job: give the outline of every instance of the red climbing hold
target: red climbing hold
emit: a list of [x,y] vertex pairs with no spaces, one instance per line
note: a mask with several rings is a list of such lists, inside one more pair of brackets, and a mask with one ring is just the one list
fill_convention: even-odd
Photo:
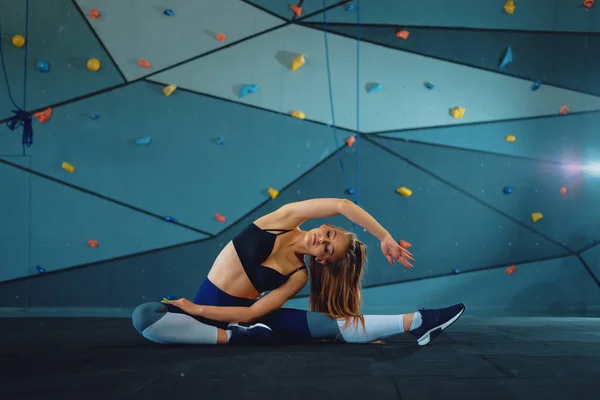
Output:
[[512,266],[510,266],[506,268],[506,272],[508,275],[512,275],[516,270],[516,266],[514,265]]
[[408,242],[403,240],[400,240],[399,243],[400,246],[406,249],[410,248],[411,247],[413,246]]
[[98,9],[94,8],[90,10],[90,16],[92,19],[96,19],[100,17],[100,11]]
[[583,6],[587,9],[589,10],[594,5],[595,1],[593,0],[586,0],[583,2]]
[[44,123],[48,121],[50,118],[52,114],[52,108],[49,107],[43,111],[35,113],[34,116],[40,123]]
[[300,17],[302,14],[302,7],[297,6],[293,5],[291,5],[288,7],[292,10],[296,17]]
[[99,244],[97,240],[88,240],[87,242],[89,246],[89,247],[93,248],[97,248],[98,244]]

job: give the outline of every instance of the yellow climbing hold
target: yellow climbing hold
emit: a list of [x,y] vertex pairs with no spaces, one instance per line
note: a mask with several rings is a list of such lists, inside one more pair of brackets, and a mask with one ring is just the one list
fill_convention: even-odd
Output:
[[25,40],[24,36],[18,34],[12,37],[12,43],[15,47],[19,48],[23,47],[25,44]]
[[88,60],[87,65],[87,69],[90,71],[94,72],[98,71],[101,67],[101,65],[100,60],[99,60],[95,58],[92,58]]
[[74,166],[67,162],[63,162],[61,166],[63,169],[70,173],[73,173],[75,170]]
[[514,142],[516,141],[516,137],[513,135],[507,135],[505,138],[506,141],[509,142]]
[[452,117],[459,119],[460,119],[463,117],[466,110],[462,107],[456,107],[452,109],[451,109],[450,113]]
[[169,96],[176,90],[177,86],[173,84],[171,84],[167,86],[163,89],[164,94],[168,97]]
[[404,187],[400,187],[396,189],[396,192],[401,195],[405,197],[408,197],[412,195],[412,191],[409,189]]
[[536,212],[531,214],[532,221],[535,223],[544,218],[543,214],[539,212]]
[[305,114],[303,112],[299,111],[292,111],[291,113],[292,117],[303,120],[305,119]]
[[506,0],[505,4],[504,5],[504,10],[507,14],[512,15],[515,11],[516,8],[514,0]]
[[279,192],[280,191],[275,190],[275,189],[271,187],[267,189],[269,196],[273,199],[274,199],[278,196]]
[[301,67],[305,64],[305,59],[304,55],[299,55],[292,61],[291,66],[291,70],[294,71],[295,71]]

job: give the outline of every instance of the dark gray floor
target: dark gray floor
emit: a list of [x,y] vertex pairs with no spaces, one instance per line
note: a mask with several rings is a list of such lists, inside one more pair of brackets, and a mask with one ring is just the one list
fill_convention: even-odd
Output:
[[127,399],[194,400],[219,398],[240,399],[360,399],[545,399],[600,399],[600,319],[546,318],[510,318],[484,319],[463,317],[441,337],[425,348],[417,348],[409,334],[375,345],[356,345],[322,344],[295,346],[243,347],[214,346],[210,347],[167,347],[153,344],[138,336],[127,319],[0,319],[0,399],[70,399]]

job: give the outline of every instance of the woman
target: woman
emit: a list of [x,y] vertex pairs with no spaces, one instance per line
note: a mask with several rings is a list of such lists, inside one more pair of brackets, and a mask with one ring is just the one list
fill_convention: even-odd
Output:
[[[367,254],[365,245],[353,234],[328,224],[308,231],[300,230],[300,225],[307,220],[342,215],[380,239],[382,252],[392,265],[397,261],[408,269],[413,267],[409,261],[414,261],[410,252],[400,246],[392,237],[371,215],[351,201],[345,199],[323,198],[290,203],[254,221],[225,246],[216,259],[193,302],[184,299],[142,304],[133,312],[133,324],[144,337],[158,343],[185,344],[259,344],[276,339],[290,341],[333,340],[349,343],[367,343],[405,332],[410,332],[416,336],[419,345],[426,345],[461,316],[465,309],[464,303],[438,310],[420,310],[414,313],[399,315],[361,315],[362,300],[361,285]],[[300,292],[310,278],[310,311],[282,308],[285,302]],[[305,255],[309,255],[308,272],[304,260]]]

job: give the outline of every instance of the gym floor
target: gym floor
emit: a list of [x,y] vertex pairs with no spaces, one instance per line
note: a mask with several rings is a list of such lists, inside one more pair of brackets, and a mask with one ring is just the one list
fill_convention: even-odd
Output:
[[195,347],[170,347],[154,344],[139,336],[128,319],[78,318],[0,318],[0,399],[39,400],[58,398],[109,399],[209,399],[213,398],[258,399],[420,399],[528,399],[598,399],[598,381],[600,377],[600,318],[487,318],[463,317],[428,347],[418,348],[409,334],[392,338],[381,344],[358,345],[328,344],[245,347],[223,346]]

